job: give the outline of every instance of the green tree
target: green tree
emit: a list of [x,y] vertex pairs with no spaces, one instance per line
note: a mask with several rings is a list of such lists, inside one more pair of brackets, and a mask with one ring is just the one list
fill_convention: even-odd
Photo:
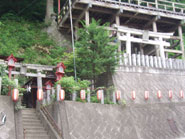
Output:
[[109,74],[114,71],[115,67],[117,64],[117,50],[118,46],[110,44],[111,42],[115,40],[115,38],[110,38],[109,36],[109,32],[104,28],[109,24],[105,24],[101,26],[100,25],[100,21],[95,21],[97,20],[92,19],[92,23],[88,26],[86,26],[84,22],[82,22],[83,28],[78,29],[78,39],[75,43],[75,45],[77,49],[77,64],[78,77],[82,78],[83,79],[88,79],[94,81],[95,86],[98,78],[101,74],[105,73]]

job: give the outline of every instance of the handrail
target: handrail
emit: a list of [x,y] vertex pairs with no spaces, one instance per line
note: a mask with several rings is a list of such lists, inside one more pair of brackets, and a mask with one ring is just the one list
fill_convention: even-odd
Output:
[[52,117],[51,115],[45,107],[44,106],[40,108],[41,110],[44,114],[48,120],[55,130],[60,137],[62,137],[62,132],[58,126],[55,121]]

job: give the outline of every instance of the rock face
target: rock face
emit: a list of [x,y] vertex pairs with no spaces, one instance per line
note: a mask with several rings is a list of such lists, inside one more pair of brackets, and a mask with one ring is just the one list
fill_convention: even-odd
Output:
[[124,106],[120,105],[105,105],[89,103],[85,103],[73,102],[66,101],[62,103],[59,102],[49,106],[47,108],[53,116],[58,125],[62,130],[64,139],[179,139],[185,137],[185,124],[184,126],[185,118],[185,103],[162,103],[146,105],[141,104]]
[[[16,139],[15,132],[15,128],[14,113],[14,106],[12,101],[10,97],[6,96],[0,96],[0,114],[2,111],[5,115],[6,113],[6,120],[5,124],[0,126],[0,139]],[[2,120],[1,118],[0,120]]]
[[58,45],[62,47],[63,45],[63,47],[67,47],[70,52],[71,40],[71,36],[64,33],[61,33],[58,29],[57,22],[55,21],[56,19],[56,17],[53,13],[52,18],[52,20],[51,25],[44,29],[45,33],[46,31],[47,33]]

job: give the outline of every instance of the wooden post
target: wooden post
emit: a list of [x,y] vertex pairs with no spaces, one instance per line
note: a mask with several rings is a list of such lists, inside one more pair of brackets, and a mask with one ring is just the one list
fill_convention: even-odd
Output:
[[0,76],[0,96],[1,94],[2,82],[2,78]]
[[[116,15],[115,20],[117,26],[120,26],[120,19],[119,15]],[[118,40],[119,45],[118,48],[118,52],[121,52],[121,42],[122,41]],[[117,32],[117,38],[119,38],[120,34],[120,32]]]
[[155,6],[158,10],[158,0],[155,0]]
[[85,18],[86,24],[88,27],[90,22],[89,19],[89,11],[88,9],[85,13]]
[[182,52],[182,58],[184,58],[185,57],[184,50],[184,46],[183,37],[182,26],[180,26],[182,25],[178,26],[178,31],[180,39],[180,45]]
[[130,32],[128,32],[127,35],[126,48],[126,52],[128,55],[129,59],[129,63],[131,66],[131,45],[130,36]]

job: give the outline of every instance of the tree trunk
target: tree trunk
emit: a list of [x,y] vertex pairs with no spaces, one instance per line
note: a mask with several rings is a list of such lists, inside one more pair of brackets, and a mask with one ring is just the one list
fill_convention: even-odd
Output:
[[47,0],[46,7],[46,12],[45,19],[45,23],[47,23],[47,24],[52,22],[52,16],[50,15],[54,14],[54,0]]

